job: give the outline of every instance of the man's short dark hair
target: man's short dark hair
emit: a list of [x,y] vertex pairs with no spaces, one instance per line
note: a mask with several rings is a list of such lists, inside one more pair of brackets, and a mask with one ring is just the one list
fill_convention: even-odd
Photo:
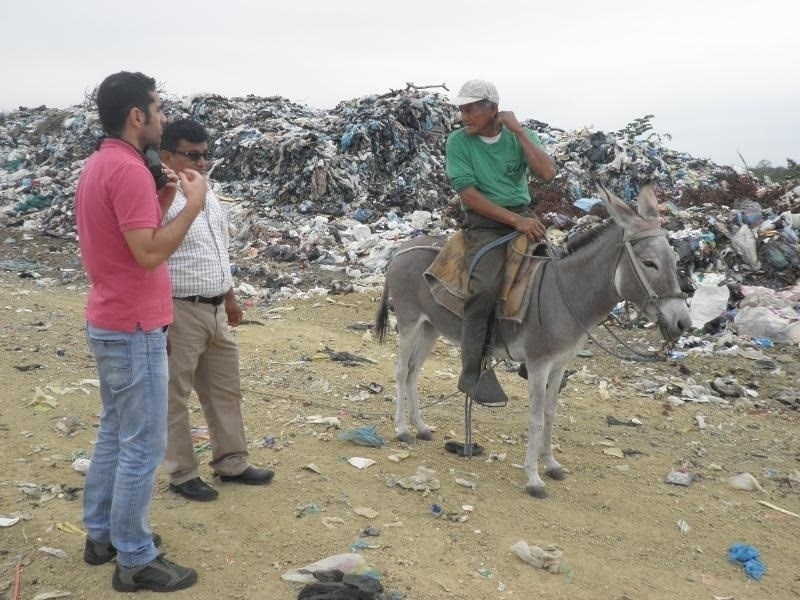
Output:
[[146,113],[147,119],[151,118],[147,108],[153,100],[152,94],[156,91],[156,80],[139,72],[131,72],[123,71],[111,75],[105,78],[98,88],[96,99],[100,120],[104,130],[109,136],[117,136],[121,135],[131,109],[135,107]]
[[208,134],[204,127],[196,121],[187,118],[168,123],[163,130],[161,140],[161,149],[169,151],[175,151],[182,139],[190,143],[202,143],[208,141]]
[[487,99],[484,99],[479,101],[480,108],[484,110],[490,110],[495,109],[495,111],[498,107],[498,104],[493,102],[492,101]]

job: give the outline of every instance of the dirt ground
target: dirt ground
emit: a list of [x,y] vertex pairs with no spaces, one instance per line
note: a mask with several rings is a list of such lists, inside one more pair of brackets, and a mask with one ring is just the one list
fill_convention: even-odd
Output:
[[[512,400],[502,409],[475,408],[473,436],[487,454],[468,460],[444,452],[445,438],[464,439],[462,398],[453,395],[458,368],[458,351],[440,342],[425,366],[420,384],[425,418],[438,429],[434,440],[407,448],[392,441],[395,336],[381,347],[361,325],[372,321],[379,289],[371,292],[249,306],[238,330],[245,395],[243,408],[253,464],[276,470],[275,481],[265,489],[216,483],[221,497],[212,503],[191,503],[171,493],[164,473],[159,474],[152,510],[152,526],[165,539],[163,548],[171,559],[199,570],[199,583],[172,598],[286,600],[296,598],[299,588],[281,578],[281,573],[367,543],[359,551],[378,572],[391,597],[416,600],[510,598],[653,600],[683,598],[787,599],[800,597],[798,564],[800,519],[759,502],[800,514],[800,415],[795,406],[777,400],[783,390],[800,388],[800,354],[796,347],[764,350],[780,367],[766,370],[742,355],[691,355],[677,363],[626,364],[589,345],[592,356],[576,359],[573,368],[584,371],[564,388],[555,435],[558,459],[570,472],[565,482],[548,481],[549,499],[537,500],[525,495],[524,456],[527,417],[524,381],[510,372],[499,375]],[[26,256],[42,265],[40,281],[0,271],[0,452],[0,516],[23,515],[23,520],[0,530],[0,599],[13,600],[18,572],[20,600],[59,590],[76,599],[110,599],[112,566],[89,567],[82,560],[81,513],[83,476],[72,468],[73,458],[90,454],[99,412],[98,390],[85,380],[97,377],[84,340],[82,312],[87,289],[72,245],[7,229],[0,232],[2,259]],[[756,396],[727,405],[692,403],[671,407],[665,393],[645,391],[673,379],[707,382],[726,375],[758,392]],[[524,563],[509,548],[518,540],[562,550],[560,570],[554,574]],[[760,582],[748,578],[739,566],[726,560],[728,547],[738,541],[758,548],[768,571]],[[430,492],[408,490],[386,483],[415,473],[420,465],[434,470],[442,487]],[[380,449],[337,439],[342,430],[375,424],[388,443]],[[756,477],[764,492],[733,489],[726,478],[745,470]],[[203,477],[209,478],[202,416],[195,401],[194,414]],[[696,476],[687,487],[665,483],[667,473],[682,468]],[[339,418],[341,430],[306,422],[314,415]],[[636,344],[654,340],[651,329],[623,333]],[[374,465],[358,470],[347,458],[372,458]],[[624,422],[637,419],[639,426],[609,425],[609,416]],[[377,537],[360,537],[368,526],[380,530]],[[44,547],[63,550],[65,558],[40,550]],[[364,361],[342,362],[336,351]],[[378,514],[363,516],[365,506]]]

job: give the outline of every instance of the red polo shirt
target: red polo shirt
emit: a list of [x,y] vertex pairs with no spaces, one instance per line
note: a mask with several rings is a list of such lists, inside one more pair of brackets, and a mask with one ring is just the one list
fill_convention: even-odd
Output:
[[86,318],[89,323],[99,328],[117,331],[134,332],[139,325],[145,332],[172,323],[171,283],[166,262],[151,271],[139,266],[125,240],[123,232],[147,228],[158,229],[162,216],[154,181],[138,151],[126,142],[116,139],[106,139],[99,150],[88,159],[78,183],[75,200],[76,222],[82,261],[91,285],[86,308]]

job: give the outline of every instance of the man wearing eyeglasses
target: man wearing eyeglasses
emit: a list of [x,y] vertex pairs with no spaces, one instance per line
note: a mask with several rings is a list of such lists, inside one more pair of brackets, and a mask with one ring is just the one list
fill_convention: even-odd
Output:
[[[242,311],[235,296],[228,252],[228,219],[220,201],[209,185],[207,190],[205,207],[168,263],[172,281],[174,321],[170,328],[168,441],[165,465],[171,479],[170,490],[190,500],[211,501],[218,497],[218,491],[200,478],[197,458],[194,451],[188,401],[192,388],[196,391],[208,428],[212,454],[210,465],[220,481],[254,485],[266,485],[273,479],[273,472],[249,465],[241,406],[238,346],[227,327],[241,323]],[[178,174],[191,169],[205,174],[209,161],[207,131],[198,123],[188,118],[167,124],[162,135],[160,156],[163,163]],[[185,199],[179,187],[173,202],[163,219],[166,224],[181,212]]]

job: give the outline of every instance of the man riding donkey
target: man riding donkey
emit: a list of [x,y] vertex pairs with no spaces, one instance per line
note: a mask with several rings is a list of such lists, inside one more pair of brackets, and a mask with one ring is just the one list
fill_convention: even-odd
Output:
[[[465,216],[463,226],[466,249],[464,260],[465,268],[471,269],[464,302],[461,342],[462,371],[458,381],[458,389],[480,404],[488,406],[503,406],[508,400],[492,369],[483,371],[483,360],[489,325],[503,281],[503,266],[506,254],[506,244],[490,244],[515,231],[537,242],[545,236],[545,227],[532,211],[527,175],[528,171],[547,183],[556,176],[553,161],[542,149],[542,144],[536,133],[522,126],[512,111],[498,111],[499,96],[494,84],[483,80],[470,80],[465,83],[452,103],[459,106],[463,127],[451,133],[446,141],[446,173],[460,199]],[[473,266],[474,258],[480,253],[480,257]]]

